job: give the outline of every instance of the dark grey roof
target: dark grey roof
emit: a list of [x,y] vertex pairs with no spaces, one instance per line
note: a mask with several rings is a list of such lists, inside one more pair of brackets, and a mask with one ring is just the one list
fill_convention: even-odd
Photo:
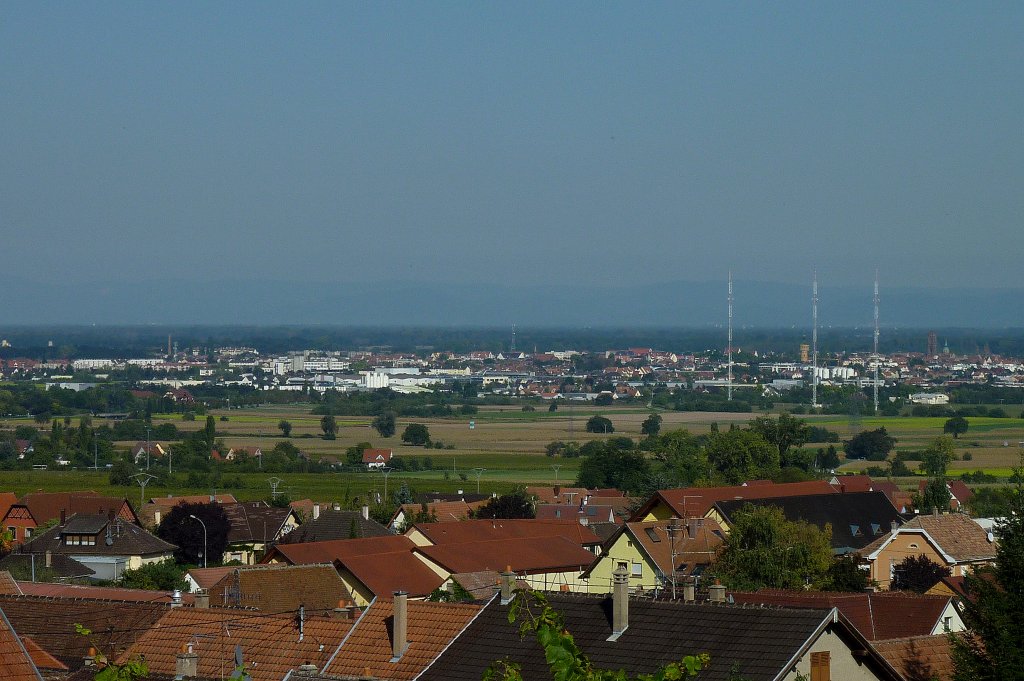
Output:
[[89,514],[78,514],[69,518],[62,528],[62,533],[67,534],[96,534],[103,530],[106,526],[108,521],[108,516]]
[[860,550],[891,530],[891,521],[903,525],[903,517],[884,493],[879,491],[795,496],[765,499],[750,499],[719,501],[715,505],[729,523],[735,513],[748,504],[758,507],[773,506],[781,509],[785,517],[791,521],[802,520],[822,528],[827,524],[832,525],[832,548],[837,553],[846,553]]
[[[152,556],[173,552],[177,547],[157,537],[139,526],[117,518],[109,522],[106,515],[98,516],[104,523],[99,533],[80,532],[82,535],[93,534],[96,538],[94,545],[68,545],[61,540],[61,534],[75,534],[65,531],[66,526],[80,517],[76,514],[63,526],[57,525],[36,536],[29,542],[24,544],[17,550],[21,553],[45,554],[49,550],[54,555],[62,554],[71,555]],[[110,544],[107,544],[108,524]],[[83,521],[83,525],[90,525],[89,521]]]
[[279,542],[284,544],[336,540],[352,538],[354,522],[356,538],[384,536],[392,534],[386,527],[371,519],[364,519],[359,511],[344,511],[326,510],[320,512],[319,518],[308,521],[284,536]]
[[[45,556],[35,555],[35,569],[38,576],[51,573],[59,579],[68,579],[94,576],[94,571],[78,561],[68,556],[58,554],[51,556],[51,564],[48,569],[45,565]],[[11,553],[0,560],[0,570],[5,570],[12,573],[18,579],[31,579],[33,554]]]
[[223,503],[222,506],[230,524],[228,536],[228,544],[259,542],[272,542],[284,524],[289,515],[294,512],[289,508],[272,507],[263,502],[249,502]]
[[[596,667],[614,670],[624,669],[629,675],[654,672],[660,667],[690,654],[709,653],[712,665],[697,677],[702,681],[725,681],[739,676],[750,681],[772,681],[802,648],[822,630],[834,630],[860,650],[861,643],[845,621],[833,622],[830,609],[799,610],[684,603],[669,601],[630,600],[629,626],[615,642],[610,642],[612,602],[608,597],[549,594],[551,606],[564,616],[567,630]],[[543,651],[532,635],[522,640],[518,633],[519,624],[508,623],[508,609],[495,598],[424,674],[420,680],[477,681],[492,662],[506,658],[521,665],[523,679],[551,678]],[[878,664],[873,656],[868,664]]]

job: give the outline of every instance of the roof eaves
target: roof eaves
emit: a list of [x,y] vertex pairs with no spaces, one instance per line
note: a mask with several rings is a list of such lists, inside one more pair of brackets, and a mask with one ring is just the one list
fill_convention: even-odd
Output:
[[832,607],[830,611],[822,621],[788,661],[774,678],[773,681],[781,681],[786,678],[806,652],[827,628],[831,624],[839,621],[839,613],[837,607]]

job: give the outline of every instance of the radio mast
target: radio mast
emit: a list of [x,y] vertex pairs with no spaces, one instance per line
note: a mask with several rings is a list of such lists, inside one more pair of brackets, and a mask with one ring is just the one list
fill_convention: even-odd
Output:
[[733,289],[731,271],[730,269],[728,277],[728,336],[727,351],[728,355],[727,366],[727,400],[731,402],[733,389],[733,366],[732,353],[733,331],[732,327],[733,315]]
[[874,307],[874,319],[873,352],[872,360],[873,366],[873,385],[874,411],[877,415],[879,407],[879,389],[878,385],[879,379],[879,351],[878,347],[879,343],[879,292],[878,271],[876,267],[874,286],[874,295],[873,299]]
[[813,272],[812,295],[812,325],[813,323],[812,335],[812,409],[818,406],[817,396],[818,378],[817,370],[818,362],[817,335],[818,337],[818,315],[817,311],[818,299],[818,289],[817,285],[816,268]]

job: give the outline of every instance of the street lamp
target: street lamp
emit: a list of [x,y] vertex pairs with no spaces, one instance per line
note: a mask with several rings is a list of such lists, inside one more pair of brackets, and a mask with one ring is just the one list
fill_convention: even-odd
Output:
[[189,518],[193,519],[199,522],[202,527],[204,536],[203,564],[204,569],[208,566],[208,561],[207,534],[207,529],[205,523],[199,518],[195,514],[190,514]]

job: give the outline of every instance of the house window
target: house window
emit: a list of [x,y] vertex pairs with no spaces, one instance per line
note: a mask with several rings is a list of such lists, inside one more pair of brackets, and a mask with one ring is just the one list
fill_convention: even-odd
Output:
[[10,525],[7,529],[11,536],[12,540],[16,540],[17,538],[17,527],[11,526]]
[[83,545],[93,546],[96,544],[96,540],[95,536],[85,536],[82,541]]
[[632,562],[632,576],[638,577],[642,576],[642,562]]
[[943,618],[944,631],[947,633],[951,631],[951,620],[952,620],[951,616],[947,616]]
[[919,549],[919,545],[916,543],[910,543],[908,546],[908,548],[913,549]]
[[32,537],[33,533],[33,532],[32,528],[26,528],[28,527],[24,528],[24,535],[23,535],[25,539]]
[[821,652],[811,652],[811,681],[830,681],[830,652],[825,651]]

